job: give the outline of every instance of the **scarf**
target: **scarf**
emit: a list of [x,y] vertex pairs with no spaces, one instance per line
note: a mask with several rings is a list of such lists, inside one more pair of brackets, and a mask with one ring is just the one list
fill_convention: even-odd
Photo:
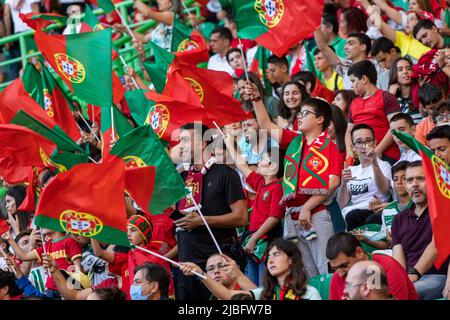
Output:
[[[202,194],[202,187],[203,177],[209,170],[217,161],[214,157],[213,157],[208,160],[200,171],[195,171],[193,166],[190,167],[185,183],[195,201],[198,205],[200,210],[201,206]],[[190,195],[188,195],[179,202],[178,210],[183,211],[192,212],[197,210],[196,206],[192,200]]]
[[[294,138],[289,145],[284,160],[284,174],[282,182],[283,192],[283,197],[280,204],[295,198],[297,194],[316,195],[323,195],[329,193],[328,180],[329,182],[329,161],[331,154],[330,142],[326,129],[322,134],[317,137],[308,149],[303,150],[304,138],[302,134]],[[300,189],[298,186],[300,181]]]
[[288,289],[281,289],[278,285],[275,287],[275,291],[273,299],[276,300],[301,300],[301,297],[295,294],[292,289],[286,290]]

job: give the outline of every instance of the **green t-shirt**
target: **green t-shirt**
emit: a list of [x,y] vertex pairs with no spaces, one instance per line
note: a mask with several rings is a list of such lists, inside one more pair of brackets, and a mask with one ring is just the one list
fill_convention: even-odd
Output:
[[344,59],[345,59],[345,52],[344,48],[346,43],[346,40],[338,36],[330,43],[331,48],[332,47],[333,47],[336,53],[336,55]]
[[385,208],[382,213],[382,227],[381,231],[384,231],[387,237],[387,232],[391,230],[392,223],[394,219],[395,215],[396,215],[400,212],[410,208],[413,203],[411,199],[407,205],[403,207],[399,207],[399,205],[398,201],[394,201],[388,204]]

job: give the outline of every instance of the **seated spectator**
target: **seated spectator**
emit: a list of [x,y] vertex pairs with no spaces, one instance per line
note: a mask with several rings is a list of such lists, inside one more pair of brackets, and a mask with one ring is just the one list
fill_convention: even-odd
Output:
[[411,61],[407,58],[398,58],[393,61],[389,77],[389,92],[395,96],[396,96],[402,112],[408,114],[412,117],[415,124],[420,123],[423,117],[420,111],[419,106],[414,104],[413,95],[413,81],[417,81],[411,78],[413,65]]
[[[230,300],[234,295],[243,293],[251,296],[256,300],[321,300],[320,294],[314,287],[307,285],[307,278],[304,272],[302,260],[300,252],[297,246],[289,240],[277,239],[272,242],[267,249],[266,268],[264,279],[263,287],[250,290],[229,290],[206,275],[207,279],[202,279],[203,284],[218,298],[222,300]],[[193,276],[192,271],[204,274],[200,267],[192,263],[180,263],[182,272],[188,276]]]
[[302,71],[295,73],[292,77],[292,81],[295,81],[306,87],[306,90],[309,95],[314,98],[319,98],[326,101],[330,103],[333,99],[334,95],[333,91],[328,89],[323,85],[321,81],[319,81],[313,73],[309,71]]
[[450,105],[449,101],[446,101],[446,102],[439,104],[433,111],[432,115],[433,121],[436,125],[437,126],[445,125],[449,125],[450,123]]
[[369,125],[364,124],[355,125],[351,132],[352,142],[353,148],[360,162],[358,166],[351,166],[343,170],[341,187],[338,194],[338,201],[347,224],[347,230],[352,230],[366,224],[382,224],[381,215],[370,210],[370,206],[369,202],[378,198],[383,202],[387,202],[390,197],[390,193],[391,167],[389,163],[378,158],[375,154],[376,141],[373,130]]
[[386,274],[381,265],[373,261],[362,261],[354,264],[349,270],[345,284],[345,289],[344,291],[346,300],[390,300],[394,298],[389,293],[389,288]]
[[277,98],[282,99],[281,87],[290,81],[289,72],[289,65],[286,56],[279,57],[275,55],[271,55],[267,61],[267,65],[266,76],[270,83],[272,87],[272,95]]
[[[342,300],[344,296],[344,291],[348,272],[355,263],[362,261],[369,261],[369,256],[363,250],[359,241],[351,233],[337,233],[330,239],[327,246],[327,256],[330,260],[330,266],[336,270],[333,275],[330,286],[330,300]],[[378,254],[372,254],[371,260],[380,264],[386,273],[389,287],[389,294],[393,295],[396,299],[403,300],[419,300],[412,283],[403,267],[394,259],[388,255]]]
[[15,280],[15,276],[13,272],[6,271],[0,269],[0,301],[7,300],[18,300],[22,297],[22,293],[16,284]]
[[447,262],[437,271],[433,265],[437,257],[437,253],[432,241],[433,236],[428,207],[426,185],[424,169],[422,167],[422,161],[418,161],[407,164],[405,175],[406,189],[413,202],[411,207],[396,215],[393,221],[391,230],[392,234],[393,256],[404,268],[413,282],[419,296],[422,300],[426,300],[442,298],[442,294],[446,281]]
[[281,97],[278,106],[278,116],[273,120],[280,128],[295,130],[299,127],[296,125],[297,119],[297,113],[299,112],[301,104],[310,97],[305,87],[299,83],[295,81],[290,81],[284,85],[281,90]]
[[151,263],[145,263],[145,264],[137,266],[134,271],[134,276],[133,283],[130,288],[130,295],[132,300],[169,300],[168,296],[170,282],[170,278],[165,268],[157,264]]
[[435,24],[430,20],[420,20],[415,26],[413,30],[413,34],[414,38],[418,40],[426,46],[432,49],[444,49],[445,45],[450,44],[450,38],[443,36],[439,31]]
[[347,156],[353,157],[353,154],[350,133],[354,126],[363,123],[368,125],[373,128],[377,145],[375,151],[376,155],[384,160],[393,164],[400,156],[399,151],[395,143],[389,130],[389,119],[401,110],[395,96],[388,92],[378,89],[375,85],[377,78],[376,70],[372,63],[366,60],[354,64],[349,68],[348,74],[352,82],[352,88],[354,92],[358,97],[353,100],[350,106],[348,119],[349,123],[347,130],[346,144],[347,148]]
[[[337,90],[342,90],[344,86],[342,77],[335,72],[332,67],[324,57],[322,53],[317,49],[314,52],[314,57],[315,65],[318,71],[322,72],[324,79],[326,88],[334,92],[339,91]],[[330,49],[334,51],[334,50],[330,45]]]
[[32,223],[32,213],[19,210],[19,208],[25,199],[26,195],[26,190],[25,186],[21,185],[15,185],[9,189],[6,193],[5,199],[5,203],[8,214],[8,222],[10,226],[10,231],[13,237],[17,236],[21,232],[26,230],[31,227]]
[[[399,131],[414,137],[415,133],[415,126],[412,118],[409,114],[403,113],[397,113],[391,118],[390,123],[390,129]],[[393,135],[394,140],[399,147],[401,156],[398,162],[405,161],[413,162],[421,159],[420,155],[407,146],[404,142]]]
[[427,115],[416,127],[415,132],[415,138],[420,142],[425,145],[427,144],[426,135],[435,127],[435,123],[433,122],[432,115],[437,106],[443,102],[444,102],[445,98],[441,89],[431,84],[426,83],[419,88],[418,93],[422,111]]
[[344,48],[346,43],[346,40],[342,38],[338,35],[339,31],[339,23],[337,17],[333,14],[328,14],[324,12],[322,19],[321,26],[321,30],[325,41],[329,46],[333,47],[337,55],[342,58],[345,58],[345,52]]
[[371,56],[374,57],[377,62],[382,68],[390,70],[393,61],[401,57],[400,54],[400,50],[396,47],[392,41],[385,37],[381,37],[377,39],[372,43],[371,52]]
[[355,93],[351,90],[340,90],[336,92],[334,100],[333,99],[332,104],[338,106],[343,112],[346,118],[347,118],[350,106],[352,102],[356,97]]
[[450,166],[450,125],[440,125],[431,130],[428,134],[426,138],[431,150],[448,165]]
[[233,70],[233,78],[237,78],[244,74],[245,75],[244,69],[245,70],[246,68],[245,61],[245,56],[243,57],[240,49],[236,48],[230,48],[227,53],[226,56],[227,61],[232,68]]
[[126,296],[124,292],[119,289],[115,287],[110,287],[112,288],[100,288],[94,291],[88,296],[86,300],[109,300],[116,301],[125,300]]
[[211,49],[214,54],[209,59],[207,68],[211,70],[228,72],[232,77],[233,73],[233,69],[230,65],[227,60],[227,53],[230,48],[232,37],[230,30],[222,26],[218,26],[211,32],[210,39],[210,45]]

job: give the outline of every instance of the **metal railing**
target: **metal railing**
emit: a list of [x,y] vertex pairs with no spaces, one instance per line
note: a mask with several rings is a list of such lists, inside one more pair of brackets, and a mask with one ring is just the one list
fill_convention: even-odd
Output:
[[[29,59],[40,55],[40,51],[33,51],[29,52],[29,47],[27,44],[27,38],[32,38],[34,34],[34,30],[30,29],[25,31],[7,36],[0,39],[0,46],[9,43],[19,42],[20,52],[20,56],[0,62],[0,67],[6,67],[17,62],[21,62],[22,66],[24,67]],[[144,33],[153,28],[159,23],[151,19],[132,24],[129,23],[128,9],[133,5],[134,1],[132,0],[127,0],[114,5],[120,12],[124,20],[121,22],[138,33]],[[124,55],[124,60],[128,63],[134,61],[138,54],[130,54],[135,49],[130,42],[133,38],[127,34],[125,34],[113,42],[114,46],[118,48],[119,54]],[[200,18],[200,7],[194,6],[195,0],[184,0],[184,12],[194,12]],[[46,32],[64,27],[66,26],[61,23],[57,22],[44,28]],[[105,14],[106,13],[100,8],[93,11],[96,16]],[[0,92],[11,83],[9,82],[0,83]],[[139,65],[135,63],[134,67],[140,69]],[[113,30],[113,34],[117,31]],[[135,70],[139,72],[142,70]]]

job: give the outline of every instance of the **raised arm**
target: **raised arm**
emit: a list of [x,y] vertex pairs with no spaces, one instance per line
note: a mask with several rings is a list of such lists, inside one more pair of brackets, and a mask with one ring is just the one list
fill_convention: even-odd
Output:
[[98,241],[92,238],[91,237],[91,242],[92,248],[94,252],[94,255],[108,262],[108,263],[112,263],[114,260],[114,253],[110,251],[103,249]]
[[139,0],[135,0],[134,7],[140,11],[145,17],[167,25],[172,25],[174,20],[174,14],[172,11],[168,11],[162,12],[154,11],[149,7]]
[[249,167],[248,165],[241,155],[239,154],[234,146],[234,141],[235,141],[234,137],[230,135],[225,135],[224,140],[225,144],[236,166],[239,170],[244,176],[246,178],[249,176],[252,171]]
[[369,19],[371,19],[376,27],[378,28],[385,37],[389,39],[395,44],[396,42],[396,31],[389,26],[381,17],[380,11],[377,6],[370,6],[367,10],[368,15],[369,13]]
[[396,24],[401,25],[402,25],[402,14],[397,10],[391,7],[387,4],[385,0],[374,0],[374,4],[378,5],[378,6],[389,18],[389,19],[393,20]]
[[17,257],[22,261],[30,261],[39,260],[38,253],[34,250],[29,252],[23,251],[20,247],[14,240],[9,232],[7,232],[2,235],[2,238],[8,242],[13,249]]
[[320,27],[314,32],[314,35],[318,50],[322,53],[330,65],[335,66],[339,64],[339,58],[336,54],[329,46],[325,39],[321,30]]

